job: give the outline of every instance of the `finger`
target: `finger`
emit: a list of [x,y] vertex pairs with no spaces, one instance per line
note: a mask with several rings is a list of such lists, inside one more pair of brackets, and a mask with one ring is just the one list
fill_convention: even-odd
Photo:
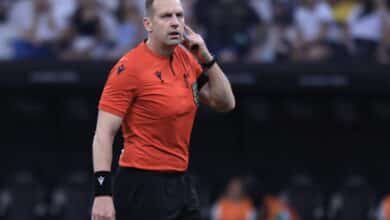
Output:
[[197,51],[199,49],[199,45],[195,43],[196,44],[192,44],[190,47],[191,51]]
[[195,32],[187,25],[184,26],[184,27],[187,32],[191,34],[195,34]]
[[107,219],[110,220],[115,220],[115,214],[112,212],[108,217]]
[[189,38],[187,33],[184,33],[183,36],[185,40],[188,40]]

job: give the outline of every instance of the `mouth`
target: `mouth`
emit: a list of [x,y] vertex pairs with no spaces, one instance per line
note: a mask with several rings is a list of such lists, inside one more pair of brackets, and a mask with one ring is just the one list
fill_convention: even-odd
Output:
[[180,38],[181,35],[180,32],[176,31],[171,31],[173,32],[169,32],[168,35],[173,38]]

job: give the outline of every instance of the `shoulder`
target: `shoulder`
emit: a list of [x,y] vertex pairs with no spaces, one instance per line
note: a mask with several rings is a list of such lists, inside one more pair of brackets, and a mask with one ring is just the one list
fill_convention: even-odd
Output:
[[129,51],[118,60],[115,66],[122,68],[126,68],[126,70],[133,70],[130,72],[133,72],[140,68],[142,62],[141,62],[144,56],[142,49],[141,50],[140,46],[137,46]]
[[133,52],[130,51],[119,59],[114,65],[110,71],[109,78],[109,80],[113,80],[118,79],[118,80],[123,79],[127,79],[124,81],[129,81],[130,78],[132,82],[134,79],[138,78],[136,60],[134,60],[135,56],[134,56]]

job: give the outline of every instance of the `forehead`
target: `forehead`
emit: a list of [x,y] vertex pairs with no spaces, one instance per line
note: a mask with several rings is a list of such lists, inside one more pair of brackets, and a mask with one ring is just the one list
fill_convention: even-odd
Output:
[[173,13],[182,12],[183,10],[183,8],[180,0],[155,0],[153,4],[153,8],[156,14],[167,13]]

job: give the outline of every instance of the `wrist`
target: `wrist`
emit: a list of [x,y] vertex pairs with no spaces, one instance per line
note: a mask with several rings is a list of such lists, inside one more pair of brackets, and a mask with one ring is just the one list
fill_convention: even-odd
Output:
[[202,63],[201,65],[204,71],[206,71],[213,67],[216,62],[217,62],[216,58],[212,56],[212,59],[206,63]]
[[102,196],[112,196],[112,191],[111,176],[111,172],[109,171],[98,171],[94,173],[94,195],[95,197]]
[[213,55],[209,52],[207,48],[205,48],[201,50],[199,54],[198,59],[199,61],[202,65],[210,62],[214,59]]

